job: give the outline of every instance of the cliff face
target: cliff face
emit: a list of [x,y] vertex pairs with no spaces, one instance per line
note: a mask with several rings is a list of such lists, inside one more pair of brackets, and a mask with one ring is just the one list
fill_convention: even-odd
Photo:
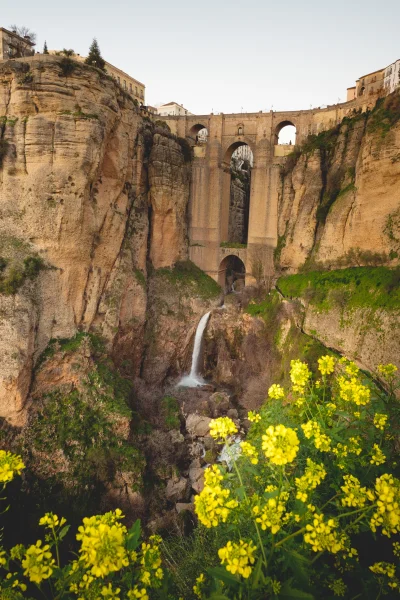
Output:
[[294,272],[307,261],[311,265],[316,262],[333,265],[339,262],[350,252],[357,248],[362,252],[386,253],[392,259],[399,250],[400,234],[399,193],[398,183],[400,176],[400,120],[400,95],[395,95],[387,98],[381,106],[368,114],[357,115],[350,119],[345,119],[337,130],[322,133],[304,146],[298,154],[290,159],[283,172],[278,211],[279,216],[280,256],[278,262],[282,269]]
[[[1,273],[3,279],[14,281],[17,275],[19,289],[15,295],[0,295],[1,322],[0,415],[19,425],[25,420],[23,408],[30,388],[34,362],[52,338],[70,338],[79,329],[96,331],[105,336],[116,357],[129,356],[132,373],[138,373],[141,365],[147,296],[146,285],[146,260],[149,253],[155,267],[168,266],[185,257],[187,253],[185,216],[189,190],[189,173],[180,146],[175,140],[158,135],[143,136],[143,121],[133,101],[111,80],[99,71],[66,59],[44,56],[34,59],[4,62],[0,67],[0,211],[0,256],[7,262]],[[44,265],[36,279],[23,276],[22,265],[31,258],[40,257]]]

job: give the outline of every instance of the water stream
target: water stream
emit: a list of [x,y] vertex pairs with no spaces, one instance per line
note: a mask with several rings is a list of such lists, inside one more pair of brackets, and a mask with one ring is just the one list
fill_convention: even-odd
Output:
[[196,330],[192,358],[190,374],[185,376],[179,381],[178,386],[189,387],[196,387],[206,384],[205,380],[201,376],[199,371],[201,356],[201,351],[203,335],[209,319],[211,312],[204,314],[200,320]]

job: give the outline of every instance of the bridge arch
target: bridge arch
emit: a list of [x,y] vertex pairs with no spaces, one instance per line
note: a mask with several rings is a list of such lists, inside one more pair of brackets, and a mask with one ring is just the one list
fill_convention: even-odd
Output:
[[274,142],[275,145],[288,144],[291,140],[293,146],[295,143],[297,133],[295,124],[291,121],[287,120],[282,121],[275,127]]
[[244,287],[245,285],[246,268],[244,263],[236,254],[229,254],[223,258],[219,266],[218,273],[218,283],[226,293],[234,291],[238,291]]
[[245,137],[242,139],[236,140],[228,145],[228,146],[223,152],[223,162],[225,166],[229,166],[232,156],[237,149],[243,146],[248,146],[253,154],[253,161],[254,159],[254,152],[253,143]]
[[205,141],[207,141],[208,135],[208,131],[207,126],[201,123],[196,123],[190,128],[188,136],[196,140],[196,142],[200,140]]

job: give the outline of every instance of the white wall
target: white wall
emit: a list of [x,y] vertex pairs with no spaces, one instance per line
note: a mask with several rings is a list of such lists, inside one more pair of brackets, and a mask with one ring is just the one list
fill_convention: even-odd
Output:
[[385,69],[384,76],[384,86],[386,90],[390,93],[394,91],[400,84],[400,59],[390,65]]

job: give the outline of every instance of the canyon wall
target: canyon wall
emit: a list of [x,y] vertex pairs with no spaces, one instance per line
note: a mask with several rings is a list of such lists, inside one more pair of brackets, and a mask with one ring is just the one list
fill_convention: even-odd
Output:
[[[40,56],[34,58],[3,62],[0,66],[0,232],[1,284],[9,293],[0,294],[0,334],[2,359],[0,369],[0,416],[21,425],[26,417],[24,408],[30,389],[35,361],[52,338],[70,338],[79,330],[92,330],[104,336],[113,355],[121,359],[129,357],[131,374],[138,374],[142,365],[147,304],[147,268],[167,267],[187,257],[186,213],[189,194],[190,166],[175,138],[154,134],[154,127],[143,118],[133,100],[105,73],[67,58]],[[36,264],[36,278],[27,268]]]

